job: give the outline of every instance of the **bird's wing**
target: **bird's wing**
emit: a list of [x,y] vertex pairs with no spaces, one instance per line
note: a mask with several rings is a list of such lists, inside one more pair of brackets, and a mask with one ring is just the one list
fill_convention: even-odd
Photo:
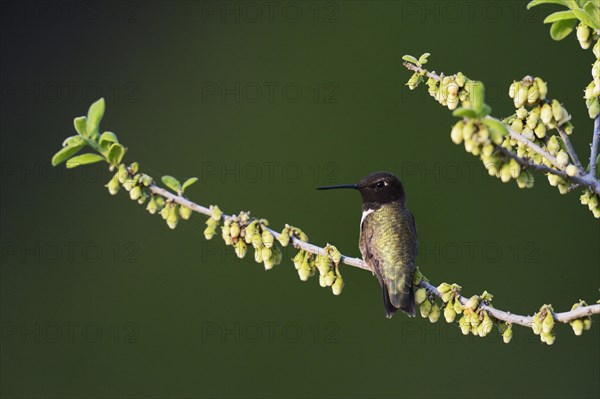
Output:
[[412,232],[414,238],[416,239],[414,241],[415,245],[414,252],[414,256],[415,258],[418,254],[418,249],[419,251],[418,244],[418,240],[416,222],[413,214],[408,210],[407,209],[408,221],[408,225]]

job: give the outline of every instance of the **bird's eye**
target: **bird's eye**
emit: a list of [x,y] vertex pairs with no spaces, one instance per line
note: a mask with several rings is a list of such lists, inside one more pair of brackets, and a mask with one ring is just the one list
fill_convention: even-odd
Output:
[[376,187],[378,188],[382,188],[386,186],[387,184],[387,182],[383,181],[379,181],[381,182],[376,183]]

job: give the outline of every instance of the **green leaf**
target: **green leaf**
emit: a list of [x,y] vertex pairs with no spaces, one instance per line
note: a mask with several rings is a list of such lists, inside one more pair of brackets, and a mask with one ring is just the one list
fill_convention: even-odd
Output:
[[179,181],[175,178],[171,176],[167,175],[164,176],[163,175],[161,179],[163,183],[163,184],[172,190],[178,193],[181,191],[181,185]]
[[186,189],[186,188],[190,186],[198,181],[198,179],[197,177],[193,177],[188,179],[183,183],[181,190],[183,193]]
[[556,4],[565,6],[572,9],[577,7],[577,3],[573,0],[533,0],[528,3],[527,8],[528,10],[536,6],[544,4]]
[[555,12],[549,15],[544,19],[543,23],[547,24],[548,23],[552,23],[561,20],[577,19],[576,15],[572,11],[568,10],[569,11],[565,11]]
[[100,162],[106,159],[102,156],[97,154],[91,153],[86,153],[88,154],[83,154],[72,158],[67,161],[66,166],[68,168],[73,168],[84,165]]
[[595,21],[595,26],[590,26],[595,29],[600,29],[600,3],[596,2],[596,4],[595,5],[593,1],[588,1],[584,6],[584,10],[588,15],[592,21]]
[[81,116],[74,119],[74,125],[76,130],[80,135],[85,137],[87,134],[87,119],[85,116]]
[[418,61],[419,64],[422,65],[426,64],[428,60],[427,60],[430,55],[430,53],[423,53],[425,54],[421,55]]
[[477,117],[477,113],[474,110],[461,107],[453,111],[453,116],[455,117],[468,118],[472,119]]
[[121,161],[125,153],[125,149],[124,148],[121,144],[117,143],[113,143],[109,148],[107,158],[110,163],[115,166],[121,163]]
[[490,129],[491,134],[491,138],[495,145],[500,145],[505,137],[509,133],[507,127],[503,123],[496,119],[492,118],[486,118],[482,120],[482,123]]
[[84,143],[77,145],[68,145],[64,147],[55,154],[51,160],[52,166],[56,166],[63,162],[67,160],[79,152],[85,145]]
[[564,1],[562,0],[532,0],[527,4],[527,8],[528,10],[536,6],[544,4],[554,4],[565,5]]
[[489,105],[484,103],[482,107],[482,108],[478,114],[478,118],[482,118],[490,114],[492,110],[492,109]]
[[71,136],[64,140],[62,145],[64,146],[62,147],[69,146],[73,146],[85,144],[85,143],[82,137],[78,135],[76,136]]
[[473,81],[472,85],[471,94],[471,108],[480,115],[484,105],[485,89],[483,83],[479,81]]
[[573,30],[578,20],[574,20],[563,20],[554,22],[551,26],[550,30],[550,34],[553,40],[558,41],[562,40],[570,34]]
[[99,139],[99,144],[102,146],[107,146],[111,144],[112,143],[117,143],[119,142],[117,136],[112,132],[107,131],[107,132],[102,133],[102,134]]
[[103,98],[101,98],[90,106],[87,117],[87,127],[86,131],[87,133],[87,137],[93,138],[97,137],[99,129],[99,125],[103,117],[105,110],[105,102]]
[[419,61],[414,57],[410,55],[404,55],[402,58],[403,60],[413,64],[418,65],[419,63]]
[[573,11],[576,16],[585,24],[594,29],[600,29],[600,6],[594,4],[590,1],[584,5],[584,9],[574,9]]

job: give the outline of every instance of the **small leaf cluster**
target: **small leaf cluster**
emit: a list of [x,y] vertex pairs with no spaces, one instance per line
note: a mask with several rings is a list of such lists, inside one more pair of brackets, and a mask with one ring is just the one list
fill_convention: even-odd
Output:
[[[418,59],[410,55],[404,55],[402,58],[404,61],[420,67],[423,65],[425,65],[430,54],[428,53],[424,53]],[[423,81],[425,74],[424,72],[415,71],[408,81],[407,84],[412,91],[415,88]]]
[[[104,115],[105,107],[105,100],[101,98],[90,106],[87,116],[82,116],[74,119],[74,125],[77,135],[69,137],[64,140],[62,148],[54,155],[51,162],[54,167],[66,161],[66,168],[73,168],[84,165],[105,161],[111,165],[111,169],[116,168],[120,163],[126,151],[125,147],[119,143],[116,134],[106,131],[99,135],[100,127],[100,123]],[[84,147],[91,147],[95,152],[77,155]]]
[[[577,38],[582,48],[585,49],[589,48],[592,40],[598,40],[598,35],[597,33],[600,28],[600,3],[596,0],[533,0],[527,5],[527,9],[543,4],[557,4],[562,5],[568,9],[552,13],[545,18],[544,23],[551,24],[550,34],[553,39],[558,41],[565,38],[577,27]],[[580,21],[579,25],[576,24]]]

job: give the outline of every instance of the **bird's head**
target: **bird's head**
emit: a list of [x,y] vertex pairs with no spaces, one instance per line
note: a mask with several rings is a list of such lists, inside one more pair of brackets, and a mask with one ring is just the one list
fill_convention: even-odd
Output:
[[387,172],[376,172],[364,177],[358,184],[352,184],[333,186],[319,187],[318,190],[323,190],[343,188],[350,188],[358,190],[361,193],[363,204],[382,204],[399,201],[403,204],[405,203],[405,194],[403,186],[400,180],[394,174]]

